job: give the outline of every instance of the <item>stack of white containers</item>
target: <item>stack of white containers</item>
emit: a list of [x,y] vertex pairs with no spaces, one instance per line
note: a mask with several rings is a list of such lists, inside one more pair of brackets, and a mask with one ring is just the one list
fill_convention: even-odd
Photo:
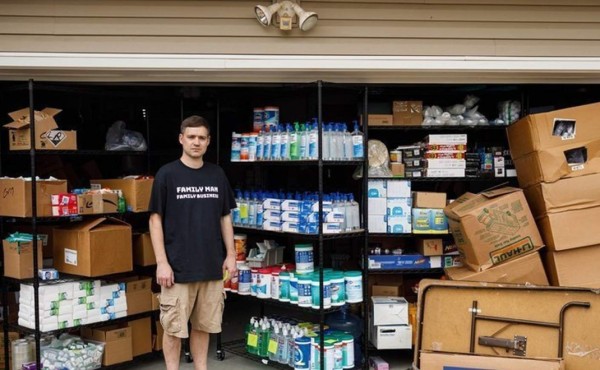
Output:
[[[38,293],[39,301],[39,313],[40,331],[45,332],[98,322],[119,318],[127,316],[127,307],[124,284],[113,284],[101,285],[100,279],[93,281],[78,281],[56,282],[40,285]],[[34,290],[32,284],[22,284],[19,296],[19,325],[29,328],[35,328]]]
[[401,297],[381,296],[371,296],[372,301],[370,313],[369,338],[372,344],[378,349],[410,349],[412,346],[412,327],[409,323],[408,304],[405,298]]
[[465,177],[466,162],[465,158],[466,154],[467,140],[467,134],[432,134],[425,138],[423,157],[424,156],[425,177]]
[[410,181],[402,180],[369,180],[368,185],[368,219],[369,231],[373,233],[412,233],[411,214],[412,203],[411,194],[411,185]]

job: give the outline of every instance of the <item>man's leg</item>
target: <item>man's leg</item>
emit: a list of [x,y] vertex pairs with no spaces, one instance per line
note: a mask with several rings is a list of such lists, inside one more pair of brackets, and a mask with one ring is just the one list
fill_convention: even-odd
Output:
[[180,359],[181,343],[181,339],[177,337],[164,333],[163,338],[163,353],[166,365],[166,370],[179,370]]
[[209,340],[209,333],[202,331],[192,329],[190,335],[190,350],[192,354],[194,365],[194,370],[208,370],[207,363]]

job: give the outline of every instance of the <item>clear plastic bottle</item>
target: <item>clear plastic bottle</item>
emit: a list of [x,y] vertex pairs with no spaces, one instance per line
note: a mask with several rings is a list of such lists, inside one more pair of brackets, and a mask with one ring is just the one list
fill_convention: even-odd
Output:
[[359,205],[354,199],[354,197],[352,193],[348,193],[347,198],[350,204],[349,207],[350,207],[350,211],[351,229],[353,230],[360,229],[361,225],[360,224],[360,209]]
[[280,160],[281,158],[281,125],[277,125],[273,130],[272,134],[271,151],[271,160]]
[[299,141],[299,158],[300,160],[304,160],[308,159],[308,134],[307,129],[305,124],[300,124]]
[[293,368],[294,366],[295,343],[295,339],[300,336],[296,331],[293,327],[287,339],[288,356],[287,363],[289,366]]
[[269,341],[267,348],[267,352],[268,358],[271,361],[278,362],[278,358],[277,357],[278,353],[279,337],[280,339],[279,327],[275,324],[276,325],[272,325],[272,329],[270,334]]
[[253,325],[248,333],[247,345],[247,349],[248,353],[256,355],[258,355],[260,342],[260,334],[259,336],[260,329],[260,325],[258,321],[255,321]]
[[345,197],[343,194],[339,193],[335,193],[332,195],[333,205],[333,211],[341,213],[343,216],[344,220],[340,226],[341,226],[341,230],[346,230],[347,223],[346,220],[346,206]]
[[271,154],[272,134],[269,128],[272,126],[266,126],[266,128],[263,137],[263,160],[267,161],[271,159]]
[[341,143],[339,143],[340,136],[339,135],[339,127],[337,123],[336,123],[334,124],[333,125],[333,129],[330,134],[330,154],[331,160],[339,160],[339,156],[341,145]]
[[264,154],[264,136],[265,132],[263,126],[259,132],[257,137],[256,146],[256,160],[259,161],[263,160]]
[[299,158],[299,123],[295,121],[293,131],[291,131],[290,136],[290,156],[291,160],[298,160]]
[[352,134],[348,131],[347,126],[344,122],[343,127],[343,136],[344,156],[344,160],[352,160],[353,158],[353,149]]
[[235,200],[237,207],[233,210],[232,215],[232,221],[235,226],[239,226],[241,225],[240,212],[240,204],[242,201],[242,193],[240,189],[236,189],[236,193]]
[[254,329],[254,326],[256,322],[256,318],[252,316],[249,322],[246,326],[245,329],[245,333],[246,351],[249,353],[256,353],[256,346],[252,345],[254,344],[254,340],[251,336],[252,334],[256,335],[256,333]]
[[331,156],[330,155],[330,124],[325,124],[323,125],[322,138],[322,159],[325,160],[330,160]]
[[282,332],[278,339],[277,354],[276,358],[277,362],[284,364],[288,364],[288,347],[287,342],[289,335],[287,327],[283,326]]
[[363,159],[364,157],[364,135],[363,133],[359,131],[359,129],[357,121],[354,121],[354,130],[352,134],[353,155],[353,159]]
[[318,159],[318,141],[319,137],[318,132],[318,122],[317,118],[313,118],[314,121],[312,125],[309,124],[310,129],[309,134],[309,140],[308,159],[314,160]]
[[243,196],[240,201],[239,205],[240,211],[240,224],[245,227],[247,227],[249,222],[248,211],[249,205],[248,201],[250,196],[248,191],[244,191]]
[[289,145],[290,137],[290,124],[284,124],[286,125],[282,125],[281,140],[281,155],[280,153],[281,160],[288,161],[290,160],[290,149]]
[[117,195],[118,193],[118,198],[117,211],[120,213],[124,213],[127,211],[127,207],[126,200],[122,192],[122,190],[118,190]]
[[341,123],[337,123],[336,126],[337,146],[336,148],[337,160],[343,160],[344,158],[344,153],[343,132],[343,127]]
[[266,358],[268,357],[268,349],[271,333],[271,329],[269,324],[268,321],[264,321],[261,327],[260,336],[260,343],[258,356]]
[[256,192],[252,191],[248,200],[248,226],[252,228],[256,227],[256,211],[257,199]]
[[261,191],[257,193],[256,212],[256,226],[258,229],[262,229],[263,221],[263,203],[265,198],[264,193]]

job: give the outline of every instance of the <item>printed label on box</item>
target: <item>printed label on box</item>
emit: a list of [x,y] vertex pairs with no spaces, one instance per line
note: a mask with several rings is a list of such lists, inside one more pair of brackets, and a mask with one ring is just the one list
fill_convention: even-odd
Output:
[[65,264],[68,264],[76,266],[78,265],[77,254],[77,252],[78,251],[66,248],[64,249],[65,255]]

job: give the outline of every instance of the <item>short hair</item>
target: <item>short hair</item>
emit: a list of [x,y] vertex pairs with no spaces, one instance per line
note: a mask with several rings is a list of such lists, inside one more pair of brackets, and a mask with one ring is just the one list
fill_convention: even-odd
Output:
[[206,119],[200,116],[196,115],[193,115],[183,120],[180,127],[180,133],[183,134],[186,128],[191,127],[205,127],[208,132],[209,137],[210,135],[210,125]]

